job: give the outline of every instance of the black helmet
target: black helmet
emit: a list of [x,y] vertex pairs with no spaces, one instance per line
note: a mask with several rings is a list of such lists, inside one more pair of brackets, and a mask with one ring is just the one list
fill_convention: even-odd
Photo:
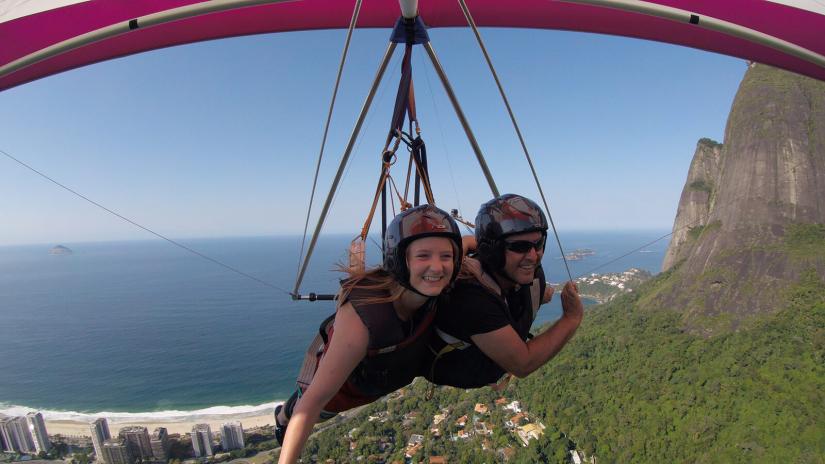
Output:
[[454,281],[458,274],[462,258],[462,244],[460,231],[456,222],[449,214],[432,205],[421,205],[402,212],[395,217],[387,228],[384,243],[384,254],[383,269],[393,276],[402,285],[409,288],[409,271],[406,260],[406,249],[411,242],[417,239],[432,236],[443,236],[453,241],[456,248],[454,258],[454,267],[450,282]]
[[480,260],[494,270],[503,268],[504,262],[504,252],[503,239],[508,236],[521,233],[537,231],[546,237],[548,227],[548,223],[545,215],[541,208],[533,201],[516,194],[504,194],[482,205],[476,217],[475,235],[478,249],[478,256]]

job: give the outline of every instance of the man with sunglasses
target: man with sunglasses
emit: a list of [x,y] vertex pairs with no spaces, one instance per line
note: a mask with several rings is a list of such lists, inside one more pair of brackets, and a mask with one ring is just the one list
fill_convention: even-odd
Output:
[[497,383],[506,372],[521,378],[538,369],[558,353],[574,334],[582,320],[583,306],[574,283],[568,281],[562,292],[563,315],[553,326],[528,341],[530,329],[540,305],[550,301],[554,289],[547,288],[541,263],[546,241],[548,224],[542,209],[534,202],[519,195],[505,194],[482,205],[476,218],[475,236],[477,251],[475,256],[464,260],[461,272],[453,290],[442,298],[436,320],[437,329],[430,345],[435,358],[425,376],[433,383],[464,388],[474,388]]

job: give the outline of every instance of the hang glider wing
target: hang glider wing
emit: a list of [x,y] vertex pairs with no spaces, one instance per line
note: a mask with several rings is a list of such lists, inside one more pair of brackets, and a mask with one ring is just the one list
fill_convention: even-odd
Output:
[[[174,45],[219,38],[252,34],[347,27],[354,3],[338,0],[0,0],[0,91],[73,68],[113,58]],[[825,6],[816,0],[666,0],[658,1],[618,0],[471,0],[469,6],[479,26],[552,29],[600,33],[660,41],[716,52],[776,66],[825,81]],[[466,22],[457,2],[446,0],[419,0],[420,13],[430,27],[465,27]],[[364,3],[357,27],[391,27],[399,14],[398,0],[372,0]]]

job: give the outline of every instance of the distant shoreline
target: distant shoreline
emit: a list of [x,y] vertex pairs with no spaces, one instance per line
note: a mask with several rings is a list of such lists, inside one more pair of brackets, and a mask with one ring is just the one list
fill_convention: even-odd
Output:
[[[145,426],[150,432],[159,427],[165,427],[170,434],[185,434],[191,432],[194,424],[208,423],[213,431],[220,430],[221,424],[232,421],[240,421],[245,429],[274,425],[273,412],[251,416],[245,415],[231,415],[205,417],[201,420],[179,421],[158,419],[150,422],[113,420],[107,417],[111,434],[116,435],[121,428],[128,426]],[[48,435],[79,436],[90,437],[90,422],[63,420],[51,420],[45,419]]]
[[103,417],[107,419],[113,434],[119,429],[128,425],[146,426],[150,431],[157,427],[165,427],[171,433],[188,433],[195,424],[208,423],[215,431],[222,423],[240,420],[245,428],[259,427],[273,424],[273,410],[281,401],[256,405],[234,406],[218,406],[191,411],[175,410],[152,412],[110,412],[104,411],[93,413],[39,409],[20,406],[3,407],[0,413],[10,416],[20,416],[32,411],[39,411],[43,414],[49,435],[80,436],[90,436],[89,426],[96,418]]

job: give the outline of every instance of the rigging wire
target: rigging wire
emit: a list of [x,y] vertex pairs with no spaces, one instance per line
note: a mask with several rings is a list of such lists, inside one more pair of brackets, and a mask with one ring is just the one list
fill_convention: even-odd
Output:
[[475,22],[466,4],[465,0],[458,0],[465,17],[472,29],[482,52],[487,62],[508,112],[522,147],[541,197],[560,251],[569,279],[573,280],[568,261],[563,249],[550,209],[525,142],[515,117],[497,73],[479,32]]
[[453,171],[452,165],[450,161],[449,151],[445,142],[445,137],[438,109],[431,86],[429,74],[429,69],[427,66],[423,66],[424,70],[425,80],[427,84],[428,92],[431,98],[436,120],[436,126],[438,127],[441,137],[440,141],[445,155],[445,159],[448,166],[448,170],[453,190],[455,194],[456,202],[460,211],[464,211],[460,200],[460,196],[457,188]]
[[589,274],[620,260],[649,246],[652,245],[685,229],[692,228],[700,225],[703,221],[700,219],[679,228],[675,229],[669,233],[662,236],[635,249],[624,254],[612,260],[595,267],[583,273],[579,274],[576,278],[577,279]]
[[95,206],[157,237],[166,241],[171,244],[244,277],[289,295],[291,293],[285,289],[277,286],[233,267],[169,238],[122,215],[117,212],[110,209],[65,185],[8,153],[0,149],[0,153],[29,170],[67,191]]
[[367,97],[364,102],[346,148],[337,168],[336,173],[320,214],[305,257],[299,269],[292,295],[293,299],[300,299],[299,289],[309,261],[325,221],[335,193],[338,187],[359,134],[362,128],[364,120],[374,99],[378,87],[386,70],[393,53],[397,45],[395,42],[390,42],[383,56]]
[[357,22],[360,11],[362,0],[356,0],[345,42],[330,103],[319,153],[309,202],[303,235],[297,266],[299,269],[303,256],[306,242],[306,238],[310,216],[324,151],[336,99],[353,31]]
[[[386,86],[380,85],[375,98],[377,107],[380,107],[385,101],[385,94]],[[371,125],[373,121],[374,112],[370,112],[366,117],[364,125],[363,133],[367,135],[370,131]],[[360,149],[366,136],[364,137],[359,137],[353,150],[352,159],[355,160],[360,153]],[[352,168],[355,163],[354,162],[347,165],[341,180],[341,184],[345,183]],[[398,61],[398,57],[394,56],[390,62],[388,68],[396,68]],[[337,190],[333,195],[333,199],[331,204],[331,208],[335,206],[338,198],[338,194],[340,190]]]

